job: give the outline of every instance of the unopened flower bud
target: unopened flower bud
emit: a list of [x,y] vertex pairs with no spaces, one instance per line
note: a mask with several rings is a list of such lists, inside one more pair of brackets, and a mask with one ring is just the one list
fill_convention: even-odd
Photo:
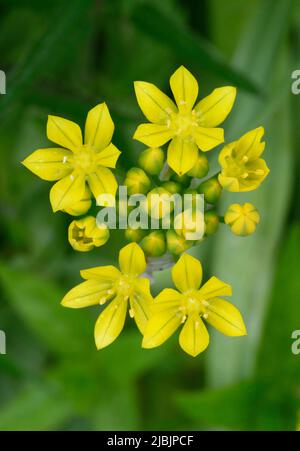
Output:
[[126,177],[124,183],[127,187],[128,193],[129,195],[140,194],[146,194],[149,190],[151,186],[151,182],[147,175],[146,174],[142,169],[133,167],[135,168],[132,168],[127,172]]
[[205,201],[211,204],[215,204],[219,199],[222,192],[222,188],[219,182],[217,177],[212,177],[199,185],[198,189],[198,193],[200,194],[204,194],[204,197]]
[[105,224],[98,225],[95,218],[91,216],[88,216],[79,220],[74,220],[70,225],[68,231],[68,238],[70,243],[74,250],[85,252],[92,250],[95,247],[99,247],[105,244],[109,238],[109,230]]
[[193,246],[193,241],[188,241],[184,239],[184,238],[180,236],[173,230],[168,230],[166,234],[167,244],[167,248],[170,253],[174,255],[180,255],[191,247]]
[[198,159],[194,167],[186,174],[192,177],[198,178],[202,178],[206,176],[208,173],[209,169],[209,165],[207,157],[201,152],[199,152]]
[[158,175],[161,171],[163,167],[164,163],[164,153],[162,149],[160,148],[148,148],[140,154],[138,161],[139,162],[139,166],[145,171],[151,175]]
[[158,257],[163,255],[166,251],[166,243],[164,233],[161,231],[155,231],[148,234],[150,235],[145,236],[141,242],[141,246],[146,255],[152,257]]
[[140,242],[145,236],[147,232],[145,230],[138,228],[140,229],[133,229],[129,228],[125,230],[125,235],[126,239],[132,242]]
[[162,218],[167,215],[172,211],[174,207],[174,203],[172,200],[172,194],[163,188],[161,187],[152,189],[148,194],[147,197],[148,211],[148,215],[154,218],[158,219]]
[[260,216],[256,208],[250,203],[245,203],[244,205],[234,204],[230,205],[225,214],[224,219],[225,223],[229,225],[232,233],[239,236],[245,236],[250,235],[255,232],[257,224],[260,222]]
[[211,235],[217,232],[217,231],[219,227],[219,217],[217,213],[215,211],[211,210],[206,212],[205,211],[204,217],[205,227],[205,231],[206,235]]
[[161,184],[162,189],[163,188],[169,192],[169,193],[173,194],[180,193],[181,189],[181,187],[179,183],[172,181],[167,181]]

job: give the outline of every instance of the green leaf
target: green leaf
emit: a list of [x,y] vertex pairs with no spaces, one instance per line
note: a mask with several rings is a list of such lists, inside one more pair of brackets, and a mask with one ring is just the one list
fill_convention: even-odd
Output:
[[133,22],[140,31],[148,35],[155,40],[169,47],[180,60],[185,64],[191,64],[199,70],[206,68],[236,86],[256,94],[260,92],[257,84],[253,82],[251,78],[246,75],[246,73],[228,64],[223,56],[210,43],[206,41],[200,36],[195,34],[181,23],[172,19],[161,10],[150,4],[137,6],[133,14]]
[[[290,106],[285,97],[267,124],[265,123],[267,148],[265,156],[271,171],[263,186],[254,192],[243,194],[225,193],[220,207],[223,212],[231,203],[251,201],[261,213],[262,221],[253,237],[239,238],[232,235],[226,226],[221,229],[215,239],[212,270],[214,274],[232,285],[233,289],[232,302],[242,311],[248,330],[248,337],[230,339],[214,333],[208,361],[209,384],[213,386],[222,386],[252,375],[255,367],[255,358],[263,327],[263,322],[267,307],[269,291],[272,284],[277,247],[285,220],[291,192],[293,158],[291,136]],[[283,43],[285,42],[285,30],[277,24],[288,17],[290,2],[281,0],[276,3],[276,8],[267,10],[269,17],[264,27],[259,27],[261,40],[268,36],[268,48],[264,45],[256,48],[254,53],[251,45],[248,51],[248,59],[244,54],[241,63],[256,73],[257,80],[269,85],[270,90],[286,70],[289,62]],[[232,128],[235,132],[235,138],[249,129],[248,124],[261,107],[260,101],[249,96],[243,96],[236,110],[238,115],[232,123]],[[247,32],[248,39],[257,32],[256,15],[251,22],[252,33]],[[269,0],[264,0],[260,5],[261,14],[265,17]],[[268,52],[276,56],[276,65],[269,60]],[[268,60],[270,64],[266,68],[263,54]],[[273,39],[269,38],[272,33]]]
[[27,92],[26,88],[30,87],[34,82],[49,70],[49,64],[53,65],[56,60],[64,56],[68,49],[66,42],[66,37],[71,36],[80,26],[84,17],[90,9],[91,0],[74,0],[71,2],[65,2],[62,13],[61,9],[62,5],[58,6],[56,15],[49,23],[49,28],[32,47],[26,58],[22,59],[15,68],[13,73],[8,75],[7,80],[7,95],[1,96],[0,107],[1,115],[4,114],[7,108],[16,97],[20,98],[25,96]]
[[300,286],[299,270],[300,252],[300,224],[298,223],[293,225],[287,233],[286,240],[284,244],[283,251],[280,255],[274,284],[271,295],[271,302],[268,309],[264,331],[260,346],[257,362],[257,367],[256,372],[261,378],[277,379],[278,385],[283,384],[290,387],[290,390],[296,390],[299,385],[300,375],[300,357],[292,353],[291,347],[293,342],[292,337],[293,331],[300,329],[300,304],[299,300]]
[[21,391],[9,402],[2,407],[0,414],[0,430],[14,430],[18,431],[23,430],[35,431],[40,430],[51,430],[60,429],[63,424],[72,413],[72,407],[63,394],[55,385],[36,382],[28,386]]
[[92,333],[93,325],[87,319],[86,312],[82,311],[74,311],[61,307],[60,302],[64,294],[54,283],[37,274],[31,273],[11,267],[2,263],[0,266],[0,281],[7,295],[8,301],[14,309],[27,325],[42,341],[50,350],[56,354],[69,356],[73,354],[80,355],[83,353],[94,351],[93,332]]
[[215,429],[246,430],[295,430],[296,423],[297,401],[294,395],[291,391],[283,391],[278,388],[277,379],[271,379],[263,382],[258,379],[244,382],[218,389],[205,390],[200,392],[185,392],[177,394],[175,398],[177,404],[180,410],[193,422],[193,426],[198,429],[209,428]]

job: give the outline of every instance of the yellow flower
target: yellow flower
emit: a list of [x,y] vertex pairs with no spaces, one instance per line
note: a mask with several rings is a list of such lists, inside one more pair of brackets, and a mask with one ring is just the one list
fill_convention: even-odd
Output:
[[185,67],[180,66],[170,78],[170,85],[177,105],[153,84],[140,81],[135,82],[135,90],[138,103],[145,116],[151,123],[143,124],[138,127],[133,137],[150,147],[159,147],[170,141],[167,158],[169,166],[179,175],[185,174],[197,164],[198,154],[198,148],[205,152],[224,142],[224,132],[222,128],[215,128],[224,121],[231,110],[236,96],[236,89],[230,86],[216,89],[209,95],[195,105],[198,94],[198,84],[195,78]]
[[86,183],[96,199],[100,195],[105,193],[115,195],[117,188],[117,181],[109,168],[115,168],[120,152],[111,142],[114,129],[114,125],[106,104],[102,103],[90,110],[87,116],[85,127],[85,136],[83,141],[81,129],[75,122],[59,117],[49,115],[47,126],[47,138],[62,147],[41,149],[35,151],[22,162],[26,167],[41,178],[48,181],[56,181],[50,192],[50,201],[54,212],[61,210],[67,210],[71,208],[86,196]]
[[91,216],[88,216],[79,220],[74,220],[70,225],[68,231],[68,238],[70,243],[74,250],[85,252],[92,250],[95,247],[99,247],[105,244],[108,240],[110,235],[109,230],[106,225],[98,225],[95,218]]
[[100,304],[101,306],[110,300],[109,304],[100,314],[95,325],[95,342],[98,349],[102,349],[110,344],[118,337],[122,330],[125,322],[129,299],[130,308],[129,312],[130,316],[134,318],[139,330],[144,333],[146,324],[148,320],[152,297],[150,291],[150,283],[148,278],[139,278],[146,268],[146,262],[144,254],[141,248],[135,243],[131,243],[120,250],[119,257],[119,262],[120,270],[112,266],[102,266],[81,271],[81,276],[86,280],[69,291],[61,302],[63,306],[71,308],[81,308]]
[[250,191],[258,188],[269,173],[269,169],[267,166],[265,161],[260,157],[265,148],[265,142],[261,142],[261,139],[264,134],[264,127],[259,127],[245,134],[237,141],[229,144],[224,147],[220,153],[219,160],[222,170],[219,176],[219,181],[226,190],[233,192],[239,192]]
[[172,269],[172,278],[178,290],[166,288],[156,297],[152,306],[152,314],[146,328],[142,345],[145,348],[157,347],[167,340],[178,328],[183,325],[179,338],[179,343],[182,349],[192,356],[196,356],[207,348],[209,341],[209,335],[203,319],[227,336],[241,336],[246,335],[246,328],[239,310],[227,301],[220,298],[220,296],[229,296],[233,293],[230,286],[213,276],[199,289],[202,279],[202,267],[200,262],[192,256],[185,254],[178,261]]
[[240,236],[246,236],[254,233],[257,225],[260,221],[260,216],[256,208],[250,203],[245,203],[243,206],[236,203],[229,206],[224,217],[225,223],[229,225],[233,234]]

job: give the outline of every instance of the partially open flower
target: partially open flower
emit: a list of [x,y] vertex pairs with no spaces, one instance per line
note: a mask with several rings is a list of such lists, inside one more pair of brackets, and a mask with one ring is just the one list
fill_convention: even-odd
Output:
[[236,203],[229,206],[224,217],[225,223],[229,225],[233,234],[240,236],[246,236],[251,234],[255,232],[257,224],[260,222],[260,216],[256,208],[250,203],[245,203],[243,206]]
[[91,250],[95,247],[99,247],[105,244],[108,240],[110,235],[109,230],[106,225],[102,224],[102,225],[97,224],[96,220],[93,216],[88,216],[79,220],[75,220],[70,224],[68,232],[68,236],[69,242],[75,251],[87,252]]
[[261,142],[264,131],[264,127],[258,127],[242,136],[238,141],[226,145],[219,154],[219,160],[222,170],[219,176],[219,181],[224,189],[233,192],[242,192],[254,190],[259,187],[269,173],[269,169],[264,160],[260,157],[265,148],[265,142]]

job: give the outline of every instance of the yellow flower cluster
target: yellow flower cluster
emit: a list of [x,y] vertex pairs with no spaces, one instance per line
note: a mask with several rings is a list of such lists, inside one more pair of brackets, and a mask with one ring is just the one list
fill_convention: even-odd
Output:
[[[234,192],[246,192],[257,189],[268,175],[269,170],[262,156],[265,148],[264,130],[261,126],[244,134],[234,142],[225,144],[224,129],[220,127],[233,108],[237,90],[231,86],[219,87],[202,100],[198,100],[198,84],[195,77],[182,65],[170,77],[170,86],[174,101],[151,83],[137,80],[134,85],[138,104],[149,122],[138,126],[133,137],[148,147],[139,154],[138,167],[129,168],[122,181],[129,195],[144,194],[147,207],[153,207],[153,193],[162,196],[192,194],[192,204],[197,194],[202,194],[204,199],[203,226],[204,238],[187,238],[195,228],[194,210],[181,212],[171,220],[169,230],[146,231],[127,227],[124,235],[131,243],[121,249],[119,256],[119,270],[113,266],[103,266],[81,271],[84,281],[69,291],[61,302],[64,307],[77,308],[100,305],[102,310],[95,325],[95,341],[98,349],[102,349],[114,341],[123,329],[128,311],[143,336],[142,348],[152,348],[160,345],[182,326],[179,338],[180,347],[190,355],[195,356],[205,350],[210,342],[206,322],[228,336],[246,336],[246,328],[240,312],[223,297],[231,296],[231,286],[212,276],[201,288],[202,268],[200,261],[185,253],[190,248],[217,232],[220,224],[226,224],[234,235],[245,236],[253,234],[261,218],[257,210],[251,203],[229,205],[224,215],[219,214],[217,205],[223,190]],[[110,194],[114,200],[118,195],[118,182],[113,172],[121,152],[112,143],[114,125],[106,103],[101,103],[88,112],[83,135],[79,125],[69,120],[55,116],[48,116],[47,137],[57,146],[36,150],[23,161],[23,165],[43,180],[55,182],[50,191],[50,202],[54,212],[61,211],[75,217],[69,225],[68,240],[75,251],[86,252],[104,245],[109,239],[111,230],[104,224],[99,224],[91,211],[108,205],[102,195]],[[162,267],[161,259],[165,259],[172,268],[172,276],[176,289],[166,287],[154,300],[151,294],[149,274]],[[222,145],[219,151],[219,171],[211,174],[208,152]],[[156,220],[163,219],[163,204],[160,200],[156,206]]]
[[143,277],[147,265],[144,253],[136,243],[131,243],[120,250],[119,261],[120,270],[112,266],[102,266],[81,271],[81,275],[85,280],[68,292],[61,302],[63,306],[71,308],[79,308],[91,306],[109,304],[102,311],[96,321],[94,335],[97,348],[101,349],[112,343],[119,335],[123,329],[129,304],[129,316],[135,320],[137,326],[144,337],[141,345],[145,348],[152,348],[161,345],[182,325],[183,327],[179,337],[179,344],[184,351],[192,356],[196,356],[207,348],[209,341],[209,336],[203,321],[204,320],[226,335],[231,336],[239,336],[246,335],[246,328],[240,313],[237,308],[219,296],[229,296],[233,293],[230,286],[215,277],[211,278],[200,288],[202,277],[202,267],[200,262],[195,258],[189,255],[182,255],[172,270],[173,281],[178,291],[169,288],[164,289],[154,300],[151,295],[149,278]]

